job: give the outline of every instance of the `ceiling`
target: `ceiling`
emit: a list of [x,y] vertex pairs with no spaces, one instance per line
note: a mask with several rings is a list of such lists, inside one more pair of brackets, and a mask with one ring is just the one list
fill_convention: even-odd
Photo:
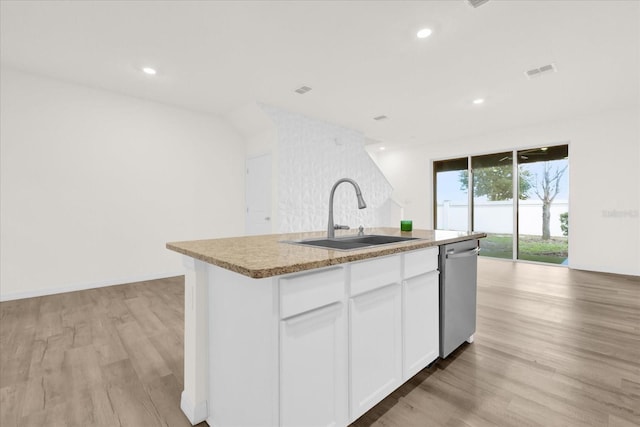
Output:
[[[640,105],[640,1],[555,1],[493,0],[475,9],[464,0],[428,1],[62,1],[1,1],[0,58],[5,66],[229,118],[258,101],[362,131],[370,139],[386,144],[426,144],[514,127],[577,116],[608,109]],[[524,71],[554,62],[559,71],[529,80]],[[259,130],[249,118],[238,129],[247,136]],[[429,39],[417,39],[416,32],[425,26],[435,30]],[[139,70],[146,65],[159,70],[152,78]],[[304,84],[313,90],[301,96],[293,91]],[[471,102],[476,98],[486,99],[480,106]],[[387,120],[375,121],[373,117],[387,115]]]

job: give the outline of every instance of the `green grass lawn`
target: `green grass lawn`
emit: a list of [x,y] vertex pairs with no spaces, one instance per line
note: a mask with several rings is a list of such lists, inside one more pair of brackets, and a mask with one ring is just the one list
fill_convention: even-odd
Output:
[[[521,235],[519,241],[519,259],[541,262],[560,264],[564,262],[568,257],[568,239],[565,237],[553,237],[546,241],[542,240],[540,236]],[[487,238],[481,240],[481,255],[484,256],[512,259],[512,235],[488,234]]]

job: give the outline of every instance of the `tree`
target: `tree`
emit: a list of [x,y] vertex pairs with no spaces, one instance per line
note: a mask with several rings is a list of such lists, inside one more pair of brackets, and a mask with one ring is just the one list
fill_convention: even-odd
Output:
[[560,190],[560,181],[568,166],[568,164],[561,168],[557,165],[554,169],[549,161],[545,161],[543,169],[542,178],[539,182],[536,178],[537,183],[535,192],[538,197],[543,203],[542,218],[543,222],[542,229],[542,240],[550,240],[550,208],[553,201],[559,192]]
[[560,225],[562,232],[564,236],[568,236],[568,212],[563,212],[565,213],[560,214]]
[[[477,168],[473,170],[474,178],[474,197],[485,196],[491,201],[510,200],[513,196],[513,190],[512,165],[510,164],[489,167]],[[520,200],[525,200],[529,198],[528,193],[532,186],[533,178],[528,170],[521,170],[519,180],[519,193]],[[468,190],[468,175],[467,171],[461,171],[459,175],[460,187],[463,191]]]

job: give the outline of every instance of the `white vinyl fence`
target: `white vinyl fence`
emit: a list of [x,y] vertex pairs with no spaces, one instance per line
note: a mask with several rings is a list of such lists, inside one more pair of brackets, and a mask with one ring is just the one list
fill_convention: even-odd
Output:
[[[474,214],[475,230],[490,233],[509,234],[513,233],[513,201],[484,201],[475,203],[475,210]],[[468,230],[468,204],[464,202],[447,201],[437,205],[437,228],[448,230]],[[542,235],[542,202],[538,199],[519,201],[519,233],[526,235]],[[568,200],[559,200],[552,202],[550,216],[550,232],[552,236],[564,236],[560,227],[560,214],[568,212]]]

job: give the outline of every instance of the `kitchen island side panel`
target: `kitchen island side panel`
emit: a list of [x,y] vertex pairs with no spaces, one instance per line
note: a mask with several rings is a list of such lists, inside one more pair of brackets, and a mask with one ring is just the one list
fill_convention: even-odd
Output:
[[279,424],[278,403],[278,305],[277,278],[253,279],[209,264],[208,268],[209,290],[209,396],[210,406],[207,421],[210,426],[274,426]]
[[209,360],[208,352],[209,332],[208,268],[208,264],[184,255],[183,260],[185,272],[184,331],[184,389],[181,395],[180,408],[193,425],[206,420],[208,416],[209,398],[208,376]]

